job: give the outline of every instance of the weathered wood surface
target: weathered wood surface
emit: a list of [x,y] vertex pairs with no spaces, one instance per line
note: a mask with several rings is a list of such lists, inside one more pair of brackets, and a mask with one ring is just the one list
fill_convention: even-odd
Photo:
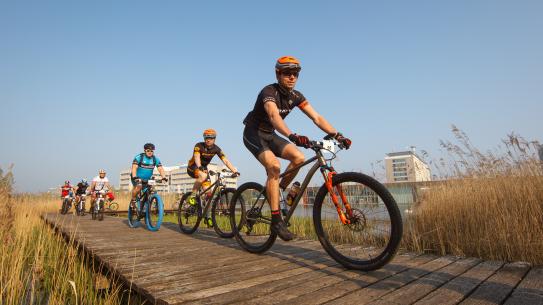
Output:
[[200,228],[194,235],[186,235],[180,232],[176,224],[164,223],[159,232],[151,232],[143,228],[131,229],[124,218],[106,217],[102,222],[90,220],[90,216],[78,217],[71,215],[46,214],[42,217],[66,237],[74,239],[84,251],[91,254],[111,272],[117,276],[129,287],[147,299],[152,304],[415,304],[419,305],[442,304],[535,304],[543,305],[543,268],[520,263],[505,264],[498,262],[487,262],[472,258],[442,257],[427,255],[405,254],[397,255],[393,261],[382,269],[371,272],[363,272],[347,270],[336,263],[324,252],[318,242],[299,240],[286,243],[279,240],[267,253],[260,255],[251,254],[241,250],[233,239],[221,239],[211,230]]

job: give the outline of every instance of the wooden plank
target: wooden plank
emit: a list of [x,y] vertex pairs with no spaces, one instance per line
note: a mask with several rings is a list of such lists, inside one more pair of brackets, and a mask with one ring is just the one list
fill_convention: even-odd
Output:
[[[372,283],[367,283],[365,286],[407,269],[407,266],[398,270],[397,265],[389,265],[387,270],[384,268],[377,271],[369,272],[364,272],[344,269],[339,272],[327,275],[315,281],[307,281],[284,289],[275,293],[269,294],[250,300],[245,300],[239,303],[260,304],[277,304],[285,302],[292,304],[303,304],[315,302],[318,298],[312,296],[322,290],[329,290],[330,287],[337,286],[341,283],[352,282],[356,282],[361,283],[366,281]],[[415,258],[408,256],[401,256],[397,258],[400,265],[408,264],[407,261],[414,266],[430,261],[434,257],[423,257]]]
[[[320,268],[326,266],[325,263],[316,263],[312,262],[311,264],[300,264],[300,267],[293,268],[277,273],[268,274],[254,278],[249,281],[240,281],[223,285],[181,294],[171,295],[164,299],[163,302],[170,304],[174,304],[197,300],[201,298],[205,298],[226,293],[233,291],[240,290],[256,286],[260,284],[270,283],[284,279],[284,278],[299,274],[307,269],[312,270],[315,268]],[[342,268],[331,267],[331,271],[336,272],[342,270]],[[330,261],[325,259],[328,263]]]
[[516,288],[513,292],[510,298],[506,301],[504,305],[539,305],[543,304],[543,268],[541,267],[531,269],[528,273]]
[[181,277],[184,281],[184,285],[172,285],[172,282],[176,282],[178,278],[165,279],[167,283],[155,283],[144,288],[154,291],[154,295],[161,298],[165,298],[173,294],[177,294],[181,292],[185,293],[190,291],[201,290],[242,281],[247,281],[253,278],[257,278],[266,275],[283,272],[301,266],[308,265],[327,258],[322,252],[314,251],[310,253],[296,254],[296,263],[292,263],[291,261],[274,258],[274,260],[266,263],[250,264],[236,270],[228,272],[223,274],[219,273],[213,273],[213,277],[209,275],[205,277],[195,278],[190,278],[188,282],[182,275]]
[[376,305],[397,304],[412,304],[424,297],[434,290],[475,266],[481,262],[479,259],[469,258],[465,259],[461,259],[441,269],[431,273],[405,286],[398,289],[393,292],[382,297],[368,304]]
[[289,304],[322,304],[326,302],[340,297],[356,290],[363,288],[394,275],[428,262],[436,257],[428,255],[419,256],[411,254],[409,255],[399,255],[390,263],[378,270],[367,272],[359,272],[357,276],[350,278],[344,278],[339,282],[327,287],[325,287],[313,292],[304,294],[300,293],[301,296],[288,300]]
[[511,263],[505,265],[483,283],[465,299],[459,304],[466,305],[481,305],[502,304],[521,280],[530,268],[528,264],[524,263]]
[[421,300],[415,303],[417,305],[428,305],[441,304],[439,305],[457,304],[461,301],[474,290],[484,281],[502,267],[503,263],[490,261],[488,262],[483,262],[447,283]]
[[[209,274],[211,268],[213,273],[215,273],[232,270],[238,270],[247,264],[251,264],[255,263],[262,264],[266,263],[266,257],[273,257],[271,256],[266,256],[254,255],[246,252],[226,255],[220,255],[216,257],[211,256],[216,253],[214,251],[197,259],[191,259],[189,263],[184,264],[181,268],[172,268],[171,265],[159,267],[153,270],[149,269],[146,273],[156,271],[153,274],[157,277],[164,277],[182,273],[187,273],[189,272],[195,275],[202,274]],[[293,257],[290,252],[286,252],[280,256],[284,259],[292,259]],[[203,267],[201,261],[212,261],[204,266]],[[149,277],[144,273],[136,273],[136,275]],[[308,249],[307,251],[316,251],[314,250]]]
[[200,304],[229,304],[254,298],[277,291],[280,291],[289,287],[308,281],[313,281],[319,278],[342,270],[338,263],[330,258],[325,258],[319,263],[306,266],[300,268],[294,269],[292,273],[284,275],[284,277],[280,280],[259,284],[245,289],[234,290],[222,294],[209,296],[209,297],[191,301],[191,303]]
[[344,296],[336,299],[326,304],[366,304],[377,298],[385,295],[418,279],[436,270],[438,270],[456,261],[456,257],[446,256],[444,257],[440,257],[426,263],[415,268],[409,269],[405,271],[366,287],[355,291]]

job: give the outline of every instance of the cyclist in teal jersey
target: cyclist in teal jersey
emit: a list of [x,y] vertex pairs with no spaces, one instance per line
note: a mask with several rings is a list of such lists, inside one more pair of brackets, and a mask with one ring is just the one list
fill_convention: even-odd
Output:
[[146,143],[144,146],[144,153],[141,153],[135,156],[132,163],[131,172],[131,182],[134,187],[132,193],[131,204],[134,204],[137,194],[141,191],[142,185],[142,180],[148,180],[152,177],[155,166],[156,167],[161,176],[163,181],[167,181],[164,170],[159,158],[154,155],[155,145],[151,143]]

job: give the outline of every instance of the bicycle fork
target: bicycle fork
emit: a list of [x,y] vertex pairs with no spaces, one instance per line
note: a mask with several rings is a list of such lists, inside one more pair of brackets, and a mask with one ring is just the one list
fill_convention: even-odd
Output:
[[[328,191],[335,206],[340,220],[344,225],[351,224],[352,214],[352,209],[342,189],[341,185],[336,185],[335,190],[332,184],[333,178],[337,173],[332,170],[326,174],[324,170],[322,170],[323,175],[325,178],[325,185]],[[342,210],[337,194],[336,196],[336,191],[342,201],[345,208],[346,213]]]

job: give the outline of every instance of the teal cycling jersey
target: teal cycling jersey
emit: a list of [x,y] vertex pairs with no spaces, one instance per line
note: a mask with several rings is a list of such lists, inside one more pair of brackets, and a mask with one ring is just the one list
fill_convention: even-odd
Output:
[[136,175],[140,178],[146,180],[150,179],[152,177],[154,168],[162,166],[162,165],[158,157],[154,156],[148,157],[143,153],[136,155],[132,163],[138,165]]

